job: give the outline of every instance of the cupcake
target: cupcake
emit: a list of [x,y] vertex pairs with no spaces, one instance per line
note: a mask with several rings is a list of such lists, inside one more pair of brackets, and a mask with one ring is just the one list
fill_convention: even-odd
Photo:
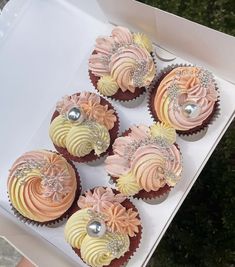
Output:
[[80,193],[80,185],[79,176],[73,164],[57,153],[44,150],[36,150],[25,153],[15,161],[9,172],[8,185],[8,193],[12,208],[19,219],[40,225],[48,224],[59,221],[61,219],[67,217],[70,209],[77,199]]
[[182,161],[180,152],[177,145],[175,144],[176,138],[176,133],[174,129],[169,126],[162,123],[156,123],[150,127],[143,125],[137,126],[133,126],[120,137],[116,139],[113,145],[113,155],[108,156],[105,161],[105,168],[116,184],[117,190],[126,196],[132,196],[144,199],[154,199],[170,191],[170,188],[174,186],[180,180],[182,171]]
[[56,110],[53,115],[49,130],[50,137],[56,149],[67,158],[77,162],[87,162],[95,160],[109,152],[112,144],[118,133],[119,123],[118,116],[112,105],[108,101],[94,93],[86,92],[82,92],[70,96],[66,96],[56,104]]
[[79,255],[86,264],[92,267],[113,266],[118,267],[124,265],[134,253],[139,246],[142,229],[140,218],[137,210],[132,203],[121,194],[118,193],[110,188],[97,187],[97,188],[88,191],[78,199],[78,209],[68,220],[65,227],[65,239],[71,246],[77,255]]
[[151,93],[149,104],[150,111],[155,119],[165,123],[176,129],[177,133],[188,134],[196,133],[201,130],[209,124],[218,106],[218,93],[214,79],[210,72],[199,67],[191,66],[174,66],[164,70],[157,85]]
[[89,73],[91,81],[95,88],[103,95],[119,101],[127,101],[132,100],[143,94],[155,77],[156,71],[154,61],[151,55],[153,50],[152,43],[144,33],[131,33],[129,29],[118,26],[112,30],[110,37],[98,37],[96,40],[95,48],[89,59]]

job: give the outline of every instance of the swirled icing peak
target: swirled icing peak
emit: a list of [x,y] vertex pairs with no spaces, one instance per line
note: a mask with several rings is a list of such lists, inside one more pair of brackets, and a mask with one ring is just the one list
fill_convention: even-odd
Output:
[[72,247],[80,249],[82,259],[89,265],[93,267],[111,265],[112,260],[120,258],[129,250],[131,242],[131,238],[135,236],[140,230],[140,225],[141,225],[138,213],[134,208],[125,207],[126,198],[121,194],[115,192],[110,188],[97,187],[93,190],[86,191],[84,195],[79,198],[78,203],[80,209],[71,216],[67,222],[65,228],[65,239]]
[[85,192],[85,196],[81,196],[78,201],[78,206],[83,209],[86,208],[91,208],[98,212],[102,212],[106,209],[107,209],[113,204],[118,203],[122,203],[126,198],[121,194],[114,194],[113,190],[110,188],[96,187],[93,192],[89,190]]
[[156,191],[167,184],[172,187],[177,183],[181,176],[182,168],[182,162],[180,152],[174,144],[176,135],[174,129],[162,123],[158,123],[148,127],[144,125],[131,127],[127,135],[117,138],[113,145],[113,151],[114,155],[108,156],[105,162],[105,168],[108,173],[116,179],[118,190],[123,194],[129,196],[137,194],[140,190],[144,190],[148,192],[152,191]]
[[[118,87],[124,92],[128,90],[133,93],[135,92],[135,88],[140,87],[146,87],[150,85],[156,73],[154,62],[150,54],[151,49],[151,43],[145,34],[136,34],[134,35],[126,28],[118,26],[113,29],[110,37],[100,37],[96,39],[95,51],[91,56],[89,60],[89,70],[96,76],[101,77],[97,85],[98,90],[103,94],[109,96],[116,94]],[[102,77],[110,77],[108,79]]]
[[215,103],[218,99],[218,94],[212,74],[210,72],[199,67],[177,67],[167,74],[163,79],[157,89],[153,105],[159,120],[169,125],[177,130],[186,131],[202,125],[203,123],[213,112]]
[[82,92],[82,93],[69,96],[65,96],[62,100],[58,102],[56,108],[59,114],[51,123],[49,130],[49,134],[51,139],[56,146],[64,148],[72,155],[76,157],[84,157],[93,151],[98,156],[107,150],[110,144],[110,136],[109,131],[113,128],[117,118],[115,111],[106,104],[101,104],[101,98],[95,94],[87,92]]
[[[91,215],[91,217],[95,218],[99,217],[103,219],[107,225],[107,227],[112,233],[117,232],[123,234],[129,234],[130,236],[134,236],[134,233],[138,233],[138,226],[136,229],[136,226],[140,225],[140,221],[137,217],[138,213],[131,210],[132,211],[126,212],[128,211],[122,203],[127,199],[122,194],[118,193],[114,193],[111,188],[98,187],[93,190],[88,190],[84,195],[79,197],[78,204],[79,208],[84,209],[88,209]],[[132,223],[128,220],[130,215],[134,221]]]
[[16,161],[11,168],[8,180],[8,193],[13,206],[24,216],[30,219],[42,222],[53,220],[60,217],[71,205],[74,199],[77,186],[75,171],[71,165],[60,155],[53,152],[45,151],[32,151],[24,154],[19,158]]

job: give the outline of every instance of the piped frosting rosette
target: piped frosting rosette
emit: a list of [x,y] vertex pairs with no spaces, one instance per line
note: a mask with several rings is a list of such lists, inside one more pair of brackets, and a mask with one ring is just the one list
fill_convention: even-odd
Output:
[[97,188],[88,191],[78,199],[78,205],[79,209],[68,220],[65,227],[65,239],[86,264],[93,267],[112,266],[116,267],[121,266],[129,260],[138,247],[140,242],[142,228],[138,212],[132,203],[121,194],[110,188],[97,187]]
[[200,67],[188,66],[173,66],[165,70],[161,76],[156,88],[152,91],[149,104],[151,112],[155,119],[168,124],[180,133],[193,133],[200,130],[209,123],[218,105],[218,96],[219,96],[213,76],[210,72]]
[[118,191],[127,196],[133,196],[139,198],[149,199],[157,197],[167,192],[180,180],[182,171],[182,161],[180,152],[178,148],[175,144],[176,137],[176,133],[174,129],[167,125],[162,123],[156,123],[150,127],[143,125],[137,126],[133,126],[120,137],[116,139],[113,145],[113,155],[108,156],[105,161],[105,168],[109,175],[115,180],[117,189]]
[[72,163],[67,161],[63,156],[56,153],[43,150],[27,152],[17,159],[10,170],[8,181],[8,193],[13,209],[20,219],[29,222],[36,221],[38,225],[43,224],[48,224],[64,218],[75,200],[75,197],[80,194],[80,182],[78,174]]
[[156,69],[151,53],[153,49],[151,42],[145,34],[141,33],[135,33],[133,34],[126,28],[118,26],[112,30],[110,37],[100,37],[96,39],[95,49],[89,60],[89,71],[91,80],[93,84],[102,95],[119,100],[131,100],[138,96],[150,85],[154,78],[156,73]]
[[117,114],[112,106],[108,101],[94,93],[83,92],[69,96],[65,96],[62,100],[57,103],[56,110],[52,118],[49,130],[50,137],[57,150],[67,158],[77,162],[86,162],[94,160],[107,153],[110,146],[118,133],[119,123]]

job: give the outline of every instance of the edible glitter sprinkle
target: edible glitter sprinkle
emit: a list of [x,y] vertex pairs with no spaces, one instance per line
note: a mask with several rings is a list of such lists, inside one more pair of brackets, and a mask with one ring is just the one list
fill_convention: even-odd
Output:
[[87,212],[89,216],[92,220],[98,219],[99,220],[105,221],[107,218],[107,216],[105,214],[97,212],[91,209],[88,209]]
[[138,62],[137,62],[135,70],[134,70],[132,75],[133,83],[135,87],[142,87],[144,82],[144,78],[148,72],[148,62],[146,60],[142,60]]
[[108,65],[110,61],[110,57],[106,56],[102,55],[104,56],[101,56],[99,60],[100,60],[100,61],[104,66]]
[[180,176],[174,175],[176,174],[171,171],[167,170],[164,172],[164,176],[166,180],[166,182],[170,183],[169,184],[178,182],[180,180]]
[[17,168],[14,174],[15,178],[19,180],[21,185],[23,185],[27,182],[26,181],[28,173],[35,169],[37,170],[41,170],[42,172],[42,169],[47,167],[48,166],[48,162],[45,160],[40,160],[36,161],[32,159],[33,160],[28,160],[26,161]]
[[119,49],[119,47],[120,49],[123,45],[120,43],[115,42],[112,46],[111,51],[109,51],[113,54],[115,54]]
[[128,244],[126,241],[126,239],[120,235],[121,236],[117,235],[116,238],[115,238],[108,243],[107,246],[108,251],[116,258],[121,256],[125,251]]
[[171,100],[175,101],[178,96],[180,92],[180,90],[179,86],[174,83],[172,84],[167,88],[168,94],[168,95],[170,99]]
[[61,201],[62,197],[72,190],[68,187],[65,187],[64,183],[66,179],[69,179],[70,177],[67,171],[63,171],[54,175],[48,175],[48,170],[50,170],[54,165],[46,160],[36,160],[38,161],[31,159],[33,160],[28,160],[26,161],[17,168],[14,174],[14,177],[20,181],[20,185],[24,185],[26,182],[28,177],[27,176],[30,172],[35,171],[39,171],[39,176],[41,179],[41,184],[44,189],[43,195],[46,197],[52,197],[52,200],[57,202]]
[[60,202],[65,195],[71,191],[71,189],[70,187],[66,187],[64,183],[65,181],[70,179],[70,176],[68,172],[64,170],[54,175],[42,175],[42,181],[41,183],[44,188],[45,192],[44,190],[43,195],[46,197],[52,197],[53,201],[58,202]]
[[170,145],[166,138],[164,138],[158,137],[156,138],[146,138],[142,140],[138,141],[133,141],[128,145],[126,146],[125,151],[125,156],[127,160],[131,160],[136,150],[140,147],[150,145],[155,145],[159,147],[159,149],[162,153],[165,159],[172,161],[174,160],[174,158],[171,153],[170,150],[171,143]]
[[91,120],[85,120],[87,121],[82,122],[86,125],[92,130],[93,140],[99,150],[101,151],[105,149],[109,146],[109,143],[108,142],[104,142],[104,140],[102,140],[102,136],[100,134],[100,130],[99,132],[96,126],[95,127],[95,122]]
[[213,78],[212,74],[207,70],[201,69],[199,73],[198,72],[198,77],[200,81],[202,87],[208,87],[208,85],[212,82]]

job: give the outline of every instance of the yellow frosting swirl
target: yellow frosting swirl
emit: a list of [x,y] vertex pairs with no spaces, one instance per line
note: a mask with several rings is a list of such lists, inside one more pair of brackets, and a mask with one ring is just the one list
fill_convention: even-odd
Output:
[[62,115],[60,115],[56,117],[52,122],[49,129],[49,135],[55,145],[65,148],[66,146],[66,137],[72,126],[72,124],[69,120],[65,119]]
[[70,131],[67,136],[66,141],[66,147],[69,153],[74,156],[82,157],[88,154],[92,151],[92,139],[93,137],[92,132],[88,126],[89,125],[80,125],[78,126],[74,126]]
[[171,126],[164,123],[162,123],[158,122],[154,124],[150,127],[151,135],[154,138],[160,137],[159,138],[165,139],[171,144],[175,143],[176,139],[176,133],[175,129],[171,127]]
[[82,157],[88,154],[94,149],[95,153],[98,155],[106,151],[109,146],[110,142],[110,136],[108,131],[107,128],[100,124],[95,122],[92,122],[90,126],[90,124],[83,124],[76,126],[73,127],[69,132],[66,139],[66,147],[69,153],[74,156]]
[[97,84],[97,87],[100,93],[106,96],[111,96],[115,94],[118,91],[119,87],[115,80],[110,76],[108,75],[104,76],[102,76],[99,80]]
[[131,172],[126,173],[128,174],[124,174],[119,177],[117,181],[117,187],[120,192],[124,195],[128,196],[132,196],[138,193],[141,189],[141,188],[137,182],[136,179]]
[[135,43],[140,46],[146,49],[147,49],[148,52],[152,52],[153,50],[153,48],[152,43],[148,37],[148,36],[143,33],[134,33],[133,35],[134,43]]
[[72,247],[80,249],[82,243],[86,235],[86,228],[87,224],[90,220],[90,217],[87,211],[89,210],[87,209],[81,209],[73,214],[68,220],[65,226],[65,232],[64,230],[66,240]]
[[[110,265],[111,261],[116,258],[119,258],[124,255],[126,251],[128,251],[130,245],[130,241],[128,235],[124,234],[110,233],[106,233],[103,237],[97,238],[91,237],[87,235],[84,239],[81,246],[81,256],[85,262],[89,265],[93,267],[100,267]],[[121,247],[119,255],[115,255],[111,252],[110,248],[116,241],[120,241],[124,244]]]

